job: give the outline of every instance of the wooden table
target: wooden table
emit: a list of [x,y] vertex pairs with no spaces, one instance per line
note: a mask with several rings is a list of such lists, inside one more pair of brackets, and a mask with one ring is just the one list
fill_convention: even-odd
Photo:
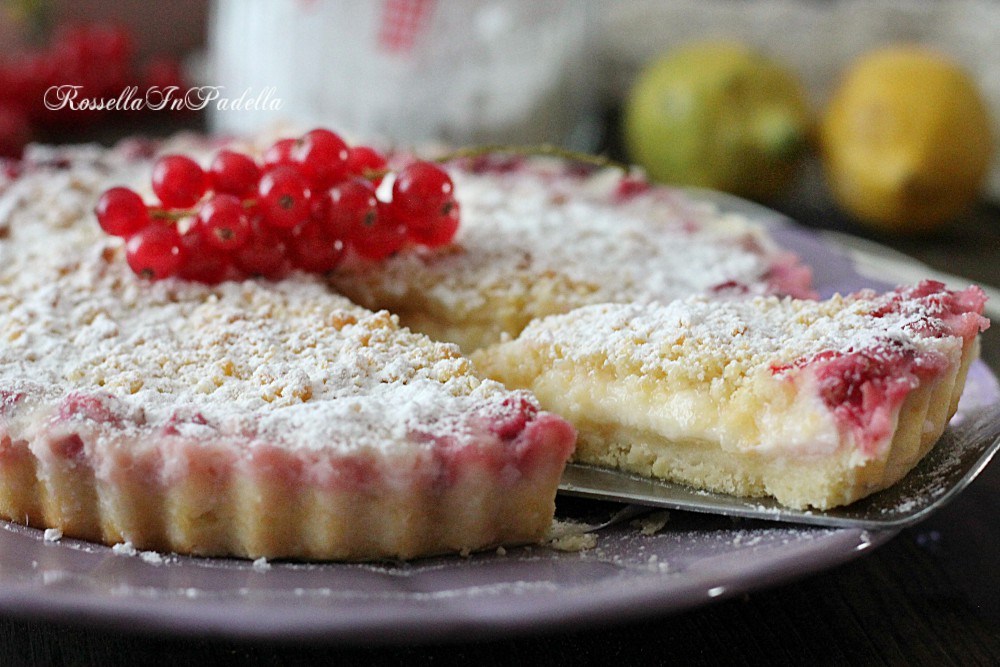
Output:
[[[74,626],[72,618],[61,624],[0,617],[0,665],[84,665],[98,667],[157,664],[212,665],[351,664],[507,664],[583,665],[587,664],[782,665],[1000,665],[1000,537],[1000,464],[994,462],[964,494],[923,523],[905,530],[875,551],[830,570],[772,588],[713,603],[686,613],[648,617],[638,622],[582,627],[575,631],[509,636],[490,641],[380,647],[235,641],[209,638],[180,638]],[[891,242],[893,246],[937,268],[1000,286],[1000,209],[982,204],[945,232],[932,239]],[[837,214],[815,184],[779,206],[807,225],[855,231],[848,220]],[[1000,369],[1000,325],[984,335],[984,357],[994,370]]]

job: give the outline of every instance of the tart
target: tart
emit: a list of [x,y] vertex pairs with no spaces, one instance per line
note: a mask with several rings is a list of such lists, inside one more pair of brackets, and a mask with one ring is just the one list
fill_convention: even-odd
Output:
[[788,507],[825,509],[853,502],[899,481],[932,448],[956,409],[970,362],[977,354],[978,334],[989,324],[981,315],[985,297],[977,286],[956,293],[933,281],[878,295],[869,291],[822,301],[769,297],[720,301],[699,296],[666,304],[610,304],[589,306],[531,323],[518,338],[472,355],[481,371],[511,387],[531,389],[543,406],[571,420],[579,431],[575,460],[744,497],[771,496]]
[[570,457],[741,495],[772,494],[790,506],[829,507],[851,501],[899,479],[934,442],[953,411],[981,328],[982,293],[973,288],[956,294],[931,283],[881,296],[868,293],[813,302],[809,270],[758,226],[670,189],[646,186],[611,170],[583,171],[542,159],[482,159],[450,164],[462,221],[455,244],[410,250],[380,262],[351,258],[329,277],[292,273],[280,281],[230,280],[213,285],[175,279],[150,282],[131,273],[122,241],[103,234],[91,211],[102,190],[124,183],[145,194],[156,151],[204,155],[211,149],[202,138],[176,138],[164,147],[132,142],[114,149],[34,147],[16,179],[0,174],[0,517],[90,540],[189,554],[331,560],[408,558],[541,540],[551,524],[558,478]]
[[112,184],[149,177],[149,161],[123,151],[83,150],[36,154],[21,177],[2,186],[0,220],[0,517],[34,526],[59,529],[65,536],[189,554],[308,559],[404,558],[541,540],[551,524],[556,486],[575,439],[570,425],[540,410],[533,396],[478,377],[453,344],[435,342],[401,327],[393,314],[361,308],[305,273],[279,281],[232,281],[210,286],[179,280],[139,281],[125,264],[121,241],[102,234],[90,212],[100,191]]
[[813,296],[810,270],[794,255],[778,247],[762,227],[674,189],[649,185],[626,177],[617,169],[585,170],[547,158],[500,158],[459,161],[449,164],[462,221],[454,244],[446,250],[419,250],[402,254],[383,262],[359,262],[341,268],[332,279],[334,288],[367,308],[385,308],[398,315],[402,323],[435,339],[455,342],[467,353],[518,333],[532,320],[585,305],[612,302],[634,303],[665,302],[703,292],[722,297],[770,294]]

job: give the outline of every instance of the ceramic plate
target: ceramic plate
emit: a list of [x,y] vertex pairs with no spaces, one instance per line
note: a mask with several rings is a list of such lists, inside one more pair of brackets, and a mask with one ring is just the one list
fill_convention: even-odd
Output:
[[[306,564],[194,558],[100,546],[68,539],[46,540],[43,532],[0,521],[0,613],[180,634],[285,639],[309,638],[367,644],[422,640],[494,637],[524,631],[573,627],[691,609],[710,601],[764,587],[840,564],[893,537],[896,528],[868,531],[858,527],[802,526],[660,509],[636,516],[611,503],[560,496],[552,546],[521,547],[480,554],[385,564]],[[959,451],[995,441],[1000,420],[996,378],[978,361],[971,373],[959,420],[950,430],[947,444]],[[873,284],[860,276],[840,249],[799,228],[780,226],[775,235],[814,267],[817,284],[824,294]],[[610,517],[618,521],[596,529]]]

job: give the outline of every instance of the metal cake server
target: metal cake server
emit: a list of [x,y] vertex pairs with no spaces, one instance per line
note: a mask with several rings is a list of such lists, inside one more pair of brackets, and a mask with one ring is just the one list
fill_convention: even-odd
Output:
[[560,493],[630,504],[801,524],[868,529],[898,529],[917,523],[950,501],[968,486],[986,466],[1000,448],[1000,403],[989,408],[977,410],[952,423],[930,453],[902,480],[892,487],[844,507],[824,511],[789,509],[768,498],[743,498],[697,490],[686,486],[608,469],[572,463],[566,467],[559,489]]

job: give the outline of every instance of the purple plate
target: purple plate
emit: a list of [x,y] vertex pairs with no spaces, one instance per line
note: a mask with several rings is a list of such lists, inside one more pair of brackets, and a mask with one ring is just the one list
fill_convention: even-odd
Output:
[[[870,531],[854,528],[792,526],[763,521],[663,510],[593,529],[622,506],[598,501],[559,497],[556,529],[565,533],[553,546],[520,547],[463,557],[443,557],[404,563],[366,564],[312,564],[196,558],[106,547],[69,539],[46,539],[42,531],[0,521],[0,613],[175,634],[280,639],[316,639],[365,644],[493,637],[538,630],[575,627],[679,611],[813,573],[851,559],[893,537],[895,529]],[[979,361],[972,369],[958,420],[949,427],[949,439],[958,446],[976,447],[1000,439],[1000,395],[994,375]],[[824,295],[873,284],[858,277],[844,254],[807,231],[776,222],[776,237],[814,267],[817,286]],[[763,220],[777,215],[754,207],[750,214]],[[724,199],[722,205],[747,211],[744,204]]]

